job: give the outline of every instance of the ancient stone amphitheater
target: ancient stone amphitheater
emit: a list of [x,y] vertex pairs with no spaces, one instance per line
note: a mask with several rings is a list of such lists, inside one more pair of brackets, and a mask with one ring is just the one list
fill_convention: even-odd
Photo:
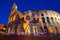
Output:
[[51,10],[30,10],[23,13],[18,10],[17,9],[17,5],[14,3],[11,10],[10,15],[8,19],[8,24],[6,26],[6,34],[13,35],[55,35],[60,34],[60,14],[58,12]]

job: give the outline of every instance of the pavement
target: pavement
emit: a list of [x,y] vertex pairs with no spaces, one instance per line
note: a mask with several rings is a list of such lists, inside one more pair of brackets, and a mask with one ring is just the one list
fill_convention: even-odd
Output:
[[40,36],[28,35],[22,35],[18,36],[16,35],[12,35],[6,36],[7,35],[2,35],[1,37],[0,35],[0,39],[3,40],[60,40],[60,35],[52,36]]

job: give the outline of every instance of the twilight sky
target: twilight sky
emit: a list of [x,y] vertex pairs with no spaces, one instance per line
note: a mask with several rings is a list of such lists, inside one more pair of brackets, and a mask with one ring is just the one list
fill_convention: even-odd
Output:
[[60,12],[60,0],[0,0],[0,24],[7,24],[8,22],[8,16],[9,18],[11,8],[13,3],[15,2],[17,4],[18,8],[19,11],[23,12],[29,10],[54,10],[58,12]]

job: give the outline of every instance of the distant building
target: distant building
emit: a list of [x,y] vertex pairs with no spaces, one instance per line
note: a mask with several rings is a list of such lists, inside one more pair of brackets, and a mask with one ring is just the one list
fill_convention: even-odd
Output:
[[0,34],[6,34],[6,30],[7,26],[6,24],[0,24]]
[[45,35],[56,34],[60,34],[60,14],[57,12],[50,10],[31,10],[33,11],[30,10],[23,13],[21,13],[21,12],[17,10],[17,5],[14,3],[12,7],[10,15],[8,21],[7,28],[6,32],[9,34],[15,35],[19,35],[24,34],[29,35],[33,34],[34,35],[42,35],[47,34]]

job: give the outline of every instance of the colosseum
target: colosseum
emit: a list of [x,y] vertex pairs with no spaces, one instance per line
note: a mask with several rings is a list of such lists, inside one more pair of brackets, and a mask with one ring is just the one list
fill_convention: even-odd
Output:
[[30,10],[23,13],[18,10],[17,9],[17,5],[14,3],[11,10],[10,15],[8,19],[8,22],[6,31],[8,34],[17,35],[45,35],[43,34],[49,35],[54,34],[57,35],[55,34],[60,34],[60,14],[58,12],[51,10]]

